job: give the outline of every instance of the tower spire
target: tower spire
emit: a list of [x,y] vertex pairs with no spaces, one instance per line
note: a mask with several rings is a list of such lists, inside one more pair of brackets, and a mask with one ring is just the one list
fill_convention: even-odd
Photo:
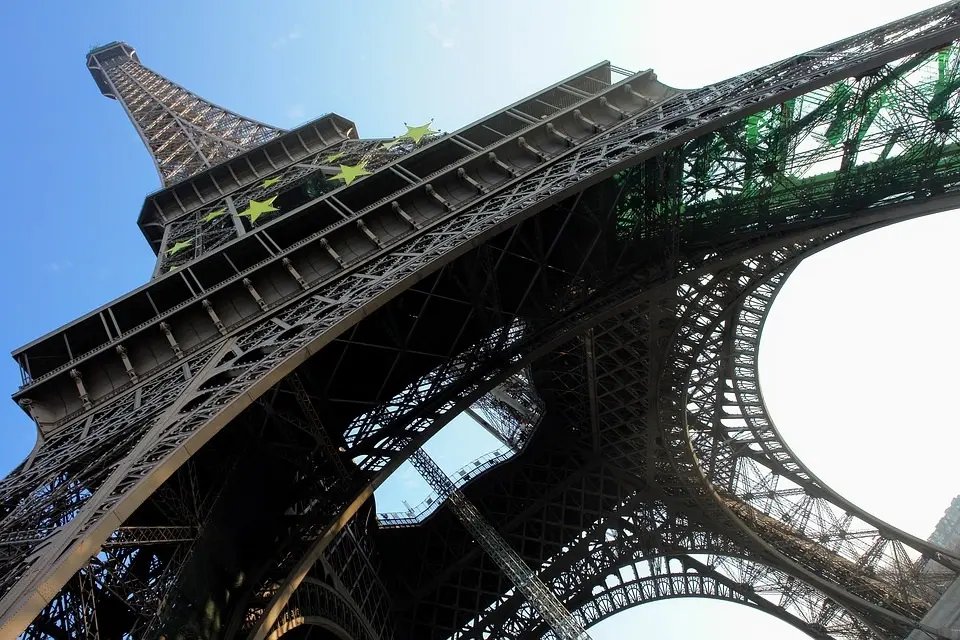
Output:
[[281,134],[282,130],[236,114],[203,99],[142,65],[133,47],[123,42],[114,42],[92,49],[87,55],[87,66],[103,94],[120,102],[152,156],[164,186],[169,186],[253,148]]

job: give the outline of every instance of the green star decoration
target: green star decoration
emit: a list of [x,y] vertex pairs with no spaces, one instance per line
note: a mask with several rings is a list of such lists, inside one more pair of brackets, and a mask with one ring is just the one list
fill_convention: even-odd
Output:
[[169,267],[168,272],[171,272],[178,268],[178,265],[173,265]]
[[401,143],[403,138],[399,137],[387,142],[386,142],[381,145],[381,149],[388,150],[397,145]]
[[262,186],[262,188],[268,188],[271,186],[280,182],[280,178],[271,178],[263,181]]
[[341,152],[330,155],[329,154],[326,158],[326,162],[331,163],[335,162],[344,156],[344,152]]
[[277,196],[272,197],[263,201],[250,200],[247,210],[237,214],[241,216],[248,216],[252,224],[255,224],[257,220],[260,216],[270,212],[278,211],[278,209],[272,205]]
[[192,246],[193,241],[188,239],[184,241],[176,241],[172,247],[166,251],[169,256],[177,255],[176,254]]
[[202,220],[203,223],[209,222],[223,215],[225,215],[226,211],[222,209],[209,212]]
[[371,173],[365,169],[366,163],[365,161],[355,165],[340,165],[340,172],[327,180],[343,180],[346,185],[350,185],[354,180],[362,176],[371,175]]
[[424,125],[413,127],[406,125],[407,131],[406,133],[398,138],[410,138],[415,144],[419,144],[422,138],[426,136],[439,133],[438,131],[434,131],[430,129],[431,121]]

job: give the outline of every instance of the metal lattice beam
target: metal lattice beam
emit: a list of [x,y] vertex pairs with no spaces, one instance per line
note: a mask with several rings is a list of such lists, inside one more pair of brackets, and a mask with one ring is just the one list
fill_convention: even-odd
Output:
[[433,489],[446,499],[459,520],[472,534],[485,553],[489,555],[508,578],[516,589],[521,592],[530,604],[547,623],[560,640],[590,640],[581,623],[571,615],[553,593],[502,538],[469,501],[453,484],[447,476],[424,450],[420,449],[410,457],[410,462]]

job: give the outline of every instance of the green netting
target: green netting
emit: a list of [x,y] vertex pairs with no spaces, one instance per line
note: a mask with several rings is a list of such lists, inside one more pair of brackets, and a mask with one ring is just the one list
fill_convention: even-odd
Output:
[[844,215],[885,198],[909,197],[918,192],[935,192],[960,181],[960,140],[956,139],[955,123],[960,111],[960,56],[956,46],[898,61],[863,76],[842,81],[750,115],[715,132],[685,143],[672,157],[670,152],[614,176],[613,181],[624,189],[616,207],[616,238],[652,238],[672,228],[688,235],[708,228],[769,229],[826,215]]

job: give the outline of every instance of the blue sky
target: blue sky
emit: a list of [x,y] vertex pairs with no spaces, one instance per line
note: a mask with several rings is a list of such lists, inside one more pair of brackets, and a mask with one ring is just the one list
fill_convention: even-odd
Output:
[[[676,3],[594,0],[587,5],[566,0],[381,0],[328,2],[280,0],[268,4],[239,0],[229,3],[170,0],[143,12],[143,2],[9,2],[0,4],[0,78],[7,89],[0,111],[6,126],[0,153],[0,173],[6,185],[5,249],[0,255],[0,301],[0,351],[9,351],[146,281],[154,259],[134,222],[145,195],[160,186],[150,159],[119,106],[99,94],[83,63],[89,47],[121,38],[135,47],[146,65],[204,97],[240,113],[285,128],[333,111],[355,121],[362,136],[390,136],[402,131],[402,123],[429,121],[448,131],[603,59],[633,70],[653,67],[663,82],[681,88],[696,87],[843,37],[927,6],[925,2],[906,0],[884,8],[868,1],[807,0],[787,26],[777,17],[785,8],[757,0]],[[957,360],[960,349],[940,335],[956,317],[954,303],[941,292],[953,287],[950,239],[960,230],[949,213],[858,239],[809,261],[786,286],[764,337],[762,379],[780,428],[815,470],[862,505],[925,538],[958,487],[948,455],[960,443],[955,422],[934,390],[955,388],[960,378],[946,363]],[[671,602],[648,605],[601,624],[591,633],[596,640],[655,635],[663,640],[710,633],[712,638],[795,637],[794,630],[751,611],[717,603]],[[429,449],[449,471],[496,446],[464,420],[431,442]],[[35,438],[31,424],[12,402],[0,402],[0,472],[5,473],[26,455]],[[423,485],[403,469],[381,495],[384,508],[399,508],[402,495],[415,505],[423,496]],[[20,379],[13,361],[0,362],[0,388],[12,393]],[[842,445],[823,447],[826,437]]]

